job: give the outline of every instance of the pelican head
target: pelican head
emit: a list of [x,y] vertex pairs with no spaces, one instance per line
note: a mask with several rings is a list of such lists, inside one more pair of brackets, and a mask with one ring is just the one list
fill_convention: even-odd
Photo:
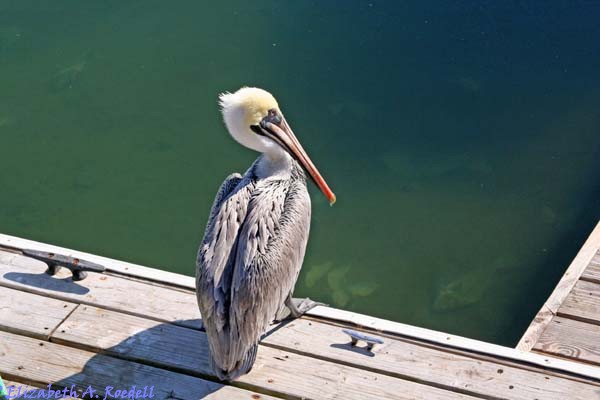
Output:
[[265,154],[272,160],[290,156],[296,160],[308,172],[312,179],[325,195],[331,204],[335,203],[336,197],[329,187],[300,144],[284,117],[275,98],[268,92],[262,89],[250,87],[244,87],[233,93],[224,93],[220,95],[219,100],[225,124],[229,132],[236,141],[246,147]]

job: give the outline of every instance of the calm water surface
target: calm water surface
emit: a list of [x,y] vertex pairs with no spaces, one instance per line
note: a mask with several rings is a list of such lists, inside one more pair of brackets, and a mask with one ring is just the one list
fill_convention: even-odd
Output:
[[226,133],[216,105],[217,93],[248,84],[272,90],[301,141],[339,198],[333,209],[311,183],[313,218],[311,240],[296,292],[342,308],[503,344],[514,345],[600,216],[600,4],[592,1],[532,2],[464,1],[442,6],[440,2],[360,1],[229,1],[207,4],[194,1],[0,1],[0,231],[192,275],[196,251],[215,192],[228,173],[245,170],[257,155],[239,146]]

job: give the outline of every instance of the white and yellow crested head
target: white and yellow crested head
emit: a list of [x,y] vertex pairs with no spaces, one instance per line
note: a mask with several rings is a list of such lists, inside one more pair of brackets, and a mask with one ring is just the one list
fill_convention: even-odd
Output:
[[219,103],[225,124],[229,132],[235,140],[246,147],[253,149],[260,152],[267,152],[274,147],[272,142],[258,135],[252,131],[251,126],[260,124],[260,121],[267,116],[269,111],[274,109],[279,112],[279,107],[273,95],[263,89],[252,87],[244,87],[233,93],[228,92],[220,94],[219,99]]
[[280,178],[284,176],[289,176],[294,158],[302,166],[321,189],[332,204],[335,202],[335,196],[323,179],[300,144],[284,117],[275,98],[265,90],[253,87],[244,87],[233,93],[224,93],[219,96],[219,102],[226,127],[233,138],[245,147],[261,152],[266,156],[257,164],[257,174],[262,177],[273,176]]
[[244,87],[233,93],[224,93],[219,96],[219,102],[226,124],[229,115],[237,113],[243,113],[244,119],[244,123],[248,126],[258,124],[267,114],[269,110],[274,109],[280,110],[278,104],[272,94],[265,90],[254,87]]

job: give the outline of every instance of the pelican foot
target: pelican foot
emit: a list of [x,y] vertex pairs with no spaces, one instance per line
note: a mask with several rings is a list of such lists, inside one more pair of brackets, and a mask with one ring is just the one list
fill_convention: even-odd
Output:
[[276,322],[280,322],[284,320],[298,318],[313,308],[319,305],[326,305],[326,304],[314,301],[309,298],[294,298],[288,297],[285,302],[286,307],[282,307],[275,319]]

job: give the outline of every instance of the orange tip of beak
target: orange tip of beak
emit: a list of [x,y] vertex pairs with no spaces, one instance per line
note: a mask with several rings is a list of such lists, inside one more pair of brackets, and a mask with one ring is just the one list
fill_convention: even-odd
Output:
[[335,194],[332,193],[332,195],[329,200],[330,202],[330,206],[333,206],[336,202],[336,198]]

